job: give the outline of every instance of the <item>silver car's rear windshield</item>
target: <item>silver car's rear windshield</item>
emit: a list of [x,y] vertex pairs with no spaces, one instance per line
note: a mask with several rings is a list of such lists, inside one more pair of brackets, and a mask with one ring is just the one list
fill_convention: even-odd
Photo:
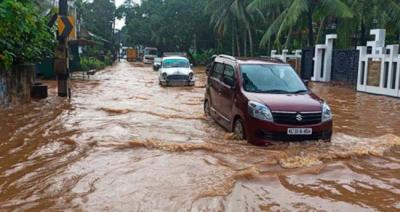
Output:
[[248,92],[259,93],[297,93],[306,92],[307,90],[304,84],[296,73],[290,65],[274,64],[244,64],[240,66],[243,83],[244,90]]

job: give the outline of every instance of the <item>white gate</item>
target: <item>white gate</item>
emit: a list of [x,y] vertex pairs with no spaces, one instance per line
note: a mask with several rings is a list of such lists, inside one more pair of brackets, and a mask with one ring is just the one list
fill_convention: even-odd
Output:
[[331,79],[332,59],[334,40],[338,38],[336,34],[327,34],[326,37],[325,44],[320,44],[315,46],[314,68],[314,73],[311,81],[329,82]]
[[357,89],[358,91],[391,96],[396,97],[400,97],[400,68],[399,45],[391,45],[385,46],[385,29],[374,29],[370,33],[375,36],[375,40],[367,43],[367,46],[360,46],[356,48],[360,51],[358,74]]

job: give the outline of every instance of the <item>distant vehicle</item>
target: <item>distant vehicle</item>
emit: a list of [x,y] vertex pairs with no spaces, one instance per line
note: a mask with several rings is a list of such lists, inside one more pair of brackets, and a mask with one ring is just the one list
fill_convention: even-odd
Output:
[[183,52],[164,52],[163,54],[163,58],[164,57],[176,56],[187,57],[187,53]]
[[281,141],[320,140],[330,141],[332,134],[332,115],[331,110],[327,103],[309,90],[306,82],[302,82],[291,66],[275,59],[267,58],[237,58],[225,55],[218,55],[207,71],[208,77],[204,105],[205,113],[213,118],[222,126],[228,130],[233,132],[238,139],[245,139],[254,144],[263,144],[267,141],[277,140]]
[[164,57],[161,64],[160,71],[159,81],[160,85],[166,86],[171,85],[184,85],[193,86],[195,83],[195,77],[191,67],[192,66],[187,58],[183,57],[175,56],[171,57]]
[[137,60],[138,54],[137,49],[133,48],[129,48],[126,50],[127,54],[127,61],[131,62],[135,62]]
[[162,58],[157,57],[157,58],[154,59],[153,66],[153,70],[158,71],[161,66]]
[[144,49],[143,62],[146,64],[152,64],[154,60],[158,55],[158,49],[156,48],[151,47],[147,47]]
[[121,60],[122,58],[126,58],[127,51],[127,47],[122,47],[120,51],[120,56]]

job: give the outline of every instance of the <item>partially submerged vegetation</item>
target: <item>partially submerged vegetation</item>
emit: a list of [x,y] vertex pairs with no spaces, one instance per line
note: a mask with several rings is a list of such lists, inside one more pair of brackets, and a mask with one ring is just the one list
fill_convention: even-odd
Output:
[[82,71],[86,72],[92,70],[100,70],[106,67],[108,64],[96,58],[92,57],[82,57],[80,61],[81,65],[81,67]]

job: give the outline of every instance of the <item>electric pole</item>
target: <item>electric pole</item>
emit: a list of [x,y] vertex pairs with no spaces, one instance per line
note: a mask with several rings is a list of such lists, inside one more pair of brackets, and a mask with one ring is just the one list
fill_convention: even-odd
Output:
[[[69,76],[69,72],[68,49],[68,43],[67,45],[68,36],[58,36],[58,41],[59,41],[55,56],[55,71],[57,76],[58,86],[58,96],[63,97],[68,97],[69,95],[68,80]],[[59,0],[59,14],[62,18],[62,16],[67,17],[68,15],[68,0]]]

